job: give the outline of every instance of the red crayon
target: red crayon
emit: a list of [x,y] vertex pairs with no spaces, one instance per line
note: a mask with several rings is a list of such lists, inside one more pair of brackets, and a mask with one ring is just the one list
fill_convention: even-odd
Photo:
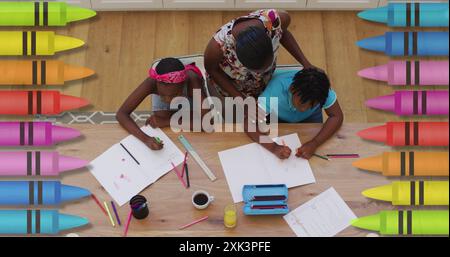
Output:
[[38,114],[55,115],[68,110],[80,108],[89,104],[85,99],[60,94],[59,91],[0,91],[0,114],[9,115],[33,115]]
[[449,122],[388,122],[384,125],[370,128],[358,132],[358,136],[364,139],[376,141],[384,143],[390,146],[449,146]]

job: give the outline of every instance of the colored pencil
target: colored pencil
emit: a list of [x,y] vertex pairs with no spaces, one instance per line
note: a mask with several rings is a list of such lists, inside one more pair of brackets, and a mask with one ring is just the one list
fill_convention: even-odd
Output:
[[111,203],[113,210],[115,214],[116,219],[119,226],[121,226],[121,222],[119,216],[117,212],[117,210],[113,201],[111,201]]
[[191,226],[198,223],[203,221],[209,218],[207,217],[209,216],[206,216],[204,217],[194,221],[179,228],[179,230],[181,230]]
[[358,158],[360,157],[359,154],[350,154],[346,155],[325,155],[329,158]]
[[181,177],[183,178],[184,176],[185,164],[186,164],[188,152],[186,150],[184,158],[183,165],[181,173]]
[[115,226],[115,224],[110,211],[109,209],[106,201],[104,201],[104,203],[105,209],[106,209],[111,223],[114,228]]
[[283,209],[287,208],[287,206],[281,205],[271,205],[273,206],[269,205],[253,205],[252,204],[251,209]]
[[132,215],[132,211],[130,207],[129,215],[128,213],[127,221],[124,231],[124,237],[126,237],[128,232],[129,226],[131,221]]
[[313,156],[326,160],[329,161],[331,160],[327,157],[319,155],[314,153]]
[[187,184],[187,188],[191,187],[190,186],[190,182],[189,177],[188,166],[186,162],[185,164],[186,178]]
[[172,161],[171,163],[173,167],[173,169],[179,179],[185,188],[187,188],[187,186],[185,182],[180,175],[177,168],[176,167]]
[[133,160],[139,165],[141,164],[137,161],[137,160],[128,150],[122,143],[120,143],[121,147],[130,155],[130,158],[131,156]]
[[103,207],[100,202],[94,194],[91,194],[91,196],[94,200],[98,206],[99,206],[103,213],[107,216],[107,212],[106,211]]

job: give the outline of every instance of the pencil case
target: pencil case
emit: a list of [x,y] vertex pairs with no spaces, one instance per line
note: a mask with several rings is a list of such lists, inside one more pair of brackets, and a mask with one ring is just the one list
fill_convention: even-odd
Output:
[[289,209],[287,204],[288,196],[288,187],[284,184],[270,184],[268,185],[244,185],[243,190],[243,198],[244,202],[243,211],[245,215],[274,215],[285,214],[289,212]]

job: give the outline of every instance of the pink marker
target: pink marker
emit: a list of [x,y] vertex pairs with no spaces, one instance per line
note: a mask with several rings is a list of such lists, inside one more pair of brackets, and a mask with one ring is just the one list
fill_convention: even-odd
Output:
[[50,146],[60,142],[73,139],[80,136],[82,134],[75,129],[52,125],[50,122],[0,122],[0,146]]
[[358,75],[365,78],[387,82],[390,85],[421,85],[425,86],[430,85],[449,85],[449,60],[446,61],[391,61],[384,65],[364,69],[358,72]]
[[448,91],[440,91],[397,91],[393,94],[370,99],[366,101],[366,106],[373,108],[393,112],[400,116],[407,115],[447,115],[449,112],[449,95]]
[[16,152],[0,152],[0,177],[3,176],[57,176],[62,172],[81,168],[88,165],[88,161],[60,155],[56,152],[42,152],[38,151],[34,152],[28,151],[18,151]]

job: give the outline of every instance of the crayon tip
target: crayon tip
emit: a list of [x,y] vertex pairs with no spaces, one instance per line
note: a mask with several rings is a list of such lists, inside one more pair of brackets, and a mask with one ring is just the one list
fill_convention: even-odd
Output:
[[93,70],[80,66],[69,65],[65,64],[64,67],[64,81],[68,81],[80,79],[85,78],[91,76],[95,73]]
[[389,95],[381,96],[367,100],[365,103],[368,107],[385,111],[389,111],[393,112],[395,111],[395,107],[394,103],[395,99],[393,98],[396,97],[392,94],[393,95]]
[[92,10],[75,6],[71,5],[67,5],[66,14],[67,12],[66,21],[67,23],[75,21],[79,21],[81,20],[88,19],[95,16],[96,14],[96,12]]
[[351,224],[352,226],[363,229],[374,231],[379,231],[380,227],[380,219],[379,214],[374,214],[376,215],[367,216],[358,218],[353,220]]
[[72,157],[64,156],[60,155],[58,160],[59,162],[59,168],[58,166],[60,172],[82,168],[88,165],[89,163],[88,161]]
[[376,22],[383,23],[387,23],[388,21],[388,7],[386,6],[382,7],[381,7],[373,9],[369,9],[358,13],[357,16],[362,19],[371,21]]
[[380,126],[377,126],[362,130],[357,133],[358,136],[366,140],[370,140],[384,143],[386,140],[386,126],[384,125]]
[[364,170],[368,170],[376,172],[380,172],[383,170],[383,166],[382,157],[380,156],[373,156],[371,157],[363,158],[356,161],[352,163],[353,166],[360,169]]
[[70,140],[78,137],[82,135],[81,134],[78,130],[70,128],[58,126],[53,126],[51,132],[52,130],[52,139],[53,143],[58,143],[64,141]]
[[362,192],[362,195],[368,198],[384,201],[392,201],[392,185],[388,184],[390,185],[386,185],[372,188],[366,190]]
[[70,201],[74,201],[91,195],[90,191],[83,188],[67,185],[61,185],[61,194],[60,198],[62,203]]
[[388,69],[387,65],[379,65],[381,66],[376,66],[360,70],[357,74],[358,74],[358,76],[368,79],[376,80],[381,81],[388,81]]
[[82,98],[71,96],[65,95],[61,95],[60,98],[60,111],[63,112],[69,110],[77,109],[85,106],[89,105],[89,102],[86,100]]
[[85,218],[77,216],[65,214],[59,214],[59,231],[61,231],[75,228],[83,226],[88,224],[89,222],[89,220]]
[[55,35],[54,43],[55,41],[54,51],[57,52],[68,50],[80,47],[84,45],[84,42],[81,40],[76,38],[58,35]]
[[385,52],[385,47],[386,43],[385,36],[383,35],[379,36],[373,37],[363,39],[357,42],[357,45],[361,48],[368,50],[375,51]]

